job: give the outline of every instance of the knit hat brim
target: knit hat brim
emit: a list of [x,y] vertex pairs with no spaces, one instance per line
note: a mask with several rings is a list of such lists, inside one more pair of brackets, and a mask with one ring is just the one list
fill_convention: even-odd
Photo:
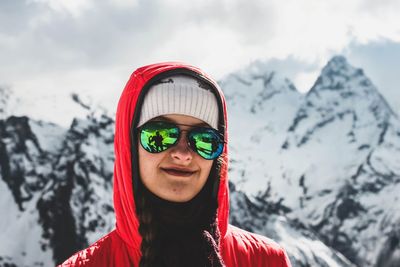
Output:
[[215,129],[218,129],[218,107],[215,95],[212,93],[211,88],[207,88],[203,83],[193,77],[185,75],[175,75],[162,80],[150,88],[144,99],[141,111],[140,119],[137,127],[139,127],[148,121],[159,116],[171,114],[178,114],[190,116],[200,119]]

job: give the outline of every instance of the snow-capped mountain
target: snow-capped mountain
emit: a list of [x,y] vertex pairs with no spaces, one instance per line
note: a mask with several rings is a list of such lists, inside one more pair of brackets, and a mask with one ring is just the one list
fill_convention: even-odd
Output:
[[[399,237],[400,215],[399,203],[400,181],[400,122],[398,118],[368,78],[364,75],[362,70],[351,67],[343,57],[335,57],[327,65],[305,99],[288,129],[287,139],[282,146],[282,161],[289,167],[284,171],[288,181],[297,181],[303,191],[301,195],[294,193],[284,202],[293,209],[292,216],[309,225],[323,237],[325,243],[339,250],[350,260],[360,266],[387,266],[385,262],[396,256],[394,252],[399,249],[399,243],[395,244],[394,240]],[[388,252],[385,248],[391,246],[392,250]]]
[[105,116],[96,117],[92,114],[85,120],[75,120],[68,130],[49,123],[38,122],[25,117],[10,117],[4,121],[0,121],[1,135],[0,147],[1,151],[0,162],[1,166],[0,199],[0,206],[2,213],[0,220],[1,236],[0,255],[0,266],[7,266],[12,263],[16,266],[53,266],[80,249],[95,241],[114,227],[114,217],[112,203],[113,141],[113,120]]
[[288,79],[269,69],[262,63],[258,61],[244,69],[231,74],[219,82],[227,99],[230,154],[230,175],[239,189],[251,193],[256,193],[261,189],[267,188],[268,181],[272,178],[271,168],[275,166],[276,155],[285,139],[285,134],[291,122],[289,118],[293,118],[304,96],[298,92],[293,84]]
[[[1,266],[14,263],[10,266],[41,266],[45,263],[51,263],[52,251],[43,244],[44,230],[39,223],[40,217],[37,204],[51,176],[52,168],[51,160],[55,153],[55,149],[62,139],[63,130],[52,124],[31,121],[26,117],[11,117],[0,121],[0,147],[1,151],[0,164],[1,168],[0,197],[0,207],[2,215],[0,221],[1,232],[0,259]],[[46,129],[46,131],[34,132],[34,129]],[[47,140],[46,143],[41,143],[42,140]]]
[[[344,57],[334,57],[325,67],[307,95],[300,94],[289,80],[268,68],[260,61],[229,75],[220,82],[228,101],[230,165],[229,171],[231,194],[231,222],[238,226],[273,238],[285,247],[294,266],[367,266],[392,267],[400,265],[400,212],[399,208],[400,160],[400,120],[362,71],[349,65]],[[76,119],[68,129],[53,124],[24,117],[15,117],[7,108],[8,90],[2,98],[0,90],[0,106],[3,116],[0,120],[0,212],[0,266],[54,266],[78,250],[95,241],[114,227],[114,217],[112,205],[113,143],[114,122],[111,117],[84,104],[76,95],[72,98],[88,112],[87,119]]]
[[76,251],[94,242],[104,234],[112,229],[114,224],[114,216],[112,204],[112,180],[114,156],[113,151],[113,131],[114,123],[111,118],[104,116],[97,118],[89,115],[86,120],[74,120],[65,137],[63,144],[53,162],[52,173],[53,177],[48,183],[37,205],[40,215],[40,222],[44,230],[47,245],[52,248],[54,260],[59,263]]
[[[231,177],[237,183],[238,187],[251,195],[262,196],[268,191],[268,201],[278,202],[285,207],[287,217],[311,228],[323,239],[324,243],[341,252],[357,266],[400,266],[399,250],[400,224],[399,218],[400,166],[400,123],[399,119],[362,70],[350,66],[344,58],[339,56],[333,58],[324,68],[321,74],[308,94],[289,103],[289,97],[285,97],[285,101],[274,102],[273,97],[263,102],[263,106],[270,106],[270,110],[258,110],[253,113],[245,111],[257,97],[255,92],[264,91],[274,92],[275,88],[285,88],[286,80],[281,78],[272,85],[258,84],[257,75],[249,75],[249,69],[238,73],[229,75],[222,83],[228,95],[233,92],[233,98],[240,98],[246,107],[228,103],[230,113],[235,115],[230,124],[238,137],[231,145]],[[271,117],[284,127],[272,127]],[[280,89],[281,95],[291,91]],[[288,110],[287,113],[279,112],[279,108]],[[246,126],[241,127],[243,120]],[[246,82],[239,83],[234,80]]]

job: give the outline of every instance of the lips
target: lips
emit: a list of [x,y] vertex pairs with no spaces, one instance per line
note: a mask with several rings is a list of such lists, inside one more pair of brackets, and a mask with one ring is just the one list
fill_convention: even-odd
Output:
[[175,176],[188,177],[194,174],[195,172],[196,171],[187,170],[187,169],[169,168],[162,168],[162,170],[171,175]]

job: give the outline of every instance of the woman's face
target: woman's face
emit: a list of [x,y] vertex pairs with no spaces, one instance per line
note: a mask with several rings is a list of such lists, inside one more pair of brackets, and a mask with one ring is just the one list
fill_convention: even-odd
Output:
[[[187,144],[186,137],[187,131],[182,131],[180,139],[176,145],[160,153],[149,153],[140,145],[138,146],[139,162],[139,169],[142,182],[152,193],[165,200],[176,202],[185,202],[191,200],[202,188],[206,182],[214,160],[206,160],[190,149]],[[195,126],[206,126],[205,122],[199,119],[190,116],[173,114],[174,115],[165,115],[157,118],[157,120],[165,120],[180,124]],[[179,126],[181,130],[190,130],[191,126]]]

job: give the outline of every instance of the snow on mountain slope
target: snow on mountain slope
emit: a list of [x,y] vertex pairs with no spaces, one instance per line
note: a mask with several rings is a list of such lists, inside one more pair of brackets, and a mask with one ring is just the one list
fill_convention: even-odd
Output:
[[[399,248],[400,224],[399,203],[400,181],[399,163],[400,153],[399,135],[400,127],[396,127],[392,123],[385,135],[385,139],[397,140],[393,142],[384,140],[369,153],[353,175],[349,175],[336,192],[330,202],[320,205],[325,208],[319,219],[314,222],[314,229],[321,233],[327,243],[341,251],[349,258],[361,266],[386,266],[385,262],[392,259],[392,257],[397,257],[397,265],[400,261],[396,252]],[[312,207],[315,203],[308,208],[298,211],[303,214],[316,211]]]
[[[46,247],[42,240],[44,229],[39,225],[40,218],[36,204],[50,178],[51,166],[51,158],[54,154],[53,147],[45,144],[47,135],[56,134],[58,138],[48,138],[53,145],[58,144],[56,140],[62,138],[63,129],[52,124],[32,121],[25,117],[10,117],[5,120],[0,121],[0,156],[1,175],[0,190],[1,194],[0,207],[2,214],[0,218],[0,239],[4,241],[0,246],[1,263],[5,266],[12,263],[18,266],[47,266],[52,264],[52,249]],[[46,129],[39,134],[34,131],[39,128]],[[45,152],[43,148],[50,148]]]
[[106,116],[90,116],[85,120],[75,120],[68,131],[51,123],[30,120],[26,117],[12,117],[0,122],[0,138],[1,191],[0,206],[3,216],[0,217],[0,240],[8,240],[0,245],[0,266],[13,263],[17,266],[52,266],[56,262],[60,262],[77,250],[82,248],[95,241],[102,235],[112,229],[114,224],[114,217],[112,205],[113,135],[114,122]]
[[280,243],[286,250],[293,266],[300,267],[312,266],[335,267],[354,267],[354,265],[339,253],[325,245],[311,229],[309,229],[295,221],[288,220],[283,214],[285,214],[285,208],[278,203],[267,202],[264,198],[257,198],[256,201],[252,201],[242,192],[236,190],[234,185],[231,182],[230,186],[231,208],[231,213],[230,217],[231,223],[249,231],[266,236]]
[[[288,186],[295,185],[303,191],[291,190],[291,194],[284,196],[283,203],[292,209],[291,218],[299,218],[302,222],[311,226],[322,236],[325,243],[335,248],[359,266],[379,266],[380,254],[394,236],[399,236],[398,228],[400,223],[398,207],[399,203],[398,196],[400,189],[400,157],[399,120],[377,90],[361,70],[350,66],[343,57],[335,57],[327,65],[305,99],[288,130],[287,138],[282,147],[281,165],[284,169],[282,175],[288,182]],[[399,247],[398,243],[393,247]]]
[[247,193],[255,193],[262,189],[266,188],[269,181],[273,176],[273,169],[278,166],[274,164],[285,137],[285,133],[291,122],[288,118],[292,118],[297,110],[303,97],[288,79],[269,69],[262,62],[258,61],[244,69],[229,75],[219,82],[227,100],[230,159],[230,176],[238,188],[243,190]]
[[53,178],[47,185],[42,197],[38,203],[38,208],[41,215],[41,222],[46,234],[46,238],[49,246],[53,247],[53,258],[56,263],[60,263],[75,252],[94,242],[114,227],[114,217],[112,203],[112,177],[114,156],[113,151],[113,130],[114,124],[113,120],[106,116],[96,117],[91,115],[85,120],[74,120],[68,132],[58,155],[53,164]]

